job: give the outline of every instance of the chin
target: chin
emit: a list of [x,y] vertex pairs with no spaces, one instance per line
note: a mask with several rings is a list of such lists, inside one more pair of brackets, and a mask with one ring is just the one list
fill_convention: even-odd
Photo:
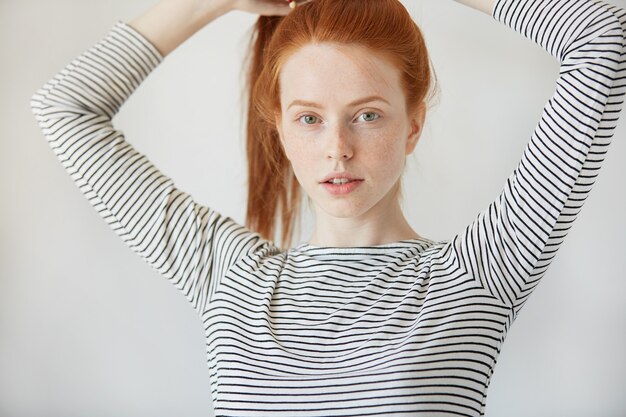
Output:
[[370,207],[365,207],[361,204],[356,204],[349,198],[344,198],[342,199],[338,199],[321,205],[322,210],[328,214],[334,217],[339,218],[351,218],[358,217],[368,211]]

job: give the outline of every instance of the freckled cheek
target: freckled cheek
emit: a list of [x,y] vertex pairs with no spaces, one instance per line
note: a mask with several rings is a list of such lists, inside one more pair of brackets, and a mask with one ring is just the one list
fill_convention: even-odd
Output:
[[313,179],[314,180],[319,173],[315,172],[315,151],[309,147],[289,141],[285,146],[285,150],[290,161],[295,175],[301,185],[309,182]]
[[382,138],[376,142],[376,153],[380,154],[381,156],[386,158],[393,159],[397,152],[397,147],[393,142],[397,139],[389,138]]
[[370,166],[379,168],[376,170],[387,177],[394,179],[396,178],[398,172],[402,170],[405,158],[404,148],[400,144],[400,140],[396,138],[391,138],[387,137],[377,143],[377,146],[372,148],[368,155]]
[[306,141],[301,139],[289,138],[285,144],[285,150],[289,159],[291,159],[293,163],[302,164],[307,162],[313,155],[314,150],[311,146],[307,146]]

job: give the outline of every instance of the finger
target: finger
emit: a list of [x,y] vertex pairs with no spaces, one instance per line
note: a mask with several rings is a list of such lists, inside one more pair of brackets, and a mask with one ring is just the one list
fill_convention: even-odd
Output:
[[267,5],[272,8],[267,12],[273,15],[280,15],[284,16],[290,13],[295,7],[303,5],[314,0],[292,0],[293,6],[286,0],[282,0],[278,3],[274,2]]

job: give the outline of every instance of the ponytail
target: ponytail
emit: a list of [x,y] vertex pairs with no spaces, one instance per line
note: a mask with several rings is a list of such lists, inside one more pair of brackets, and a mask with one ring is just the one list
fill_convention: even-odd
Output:
[[246,58],[249,64],[246,89],[249,94],[246,134],[246,149],[248,168],[248,192],[246,218],[246,227],[259,233],[266,239],[275,240],[277,222],[280,218],[281,231],[280,244],[284,249],[290,247],[293,239],[294,223],[299,222],[299,215],[301,191],[282,146],[275,124],[260,114],[255,92],[260,87],[256,85],[266,61],[264,54],[282,16],[259,16],[251,36],[249,54]]

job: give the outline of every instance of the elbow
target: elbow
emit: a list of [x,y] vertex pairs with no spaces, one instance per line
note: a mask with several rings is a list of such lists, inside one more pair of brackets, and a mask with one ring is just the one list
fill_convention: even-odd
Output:
[[607,9],[603,14],[580,33],[577,40],[588,39],[584,42],[574,41],[570,43],[577,46],[573,49],[564,51],[561,61],[561,73],[583,68],[593,68],[598,73],[602,74],[609,79],[614,79],[616,74],[623,65],[625,53],[625,29],[617,16]]

